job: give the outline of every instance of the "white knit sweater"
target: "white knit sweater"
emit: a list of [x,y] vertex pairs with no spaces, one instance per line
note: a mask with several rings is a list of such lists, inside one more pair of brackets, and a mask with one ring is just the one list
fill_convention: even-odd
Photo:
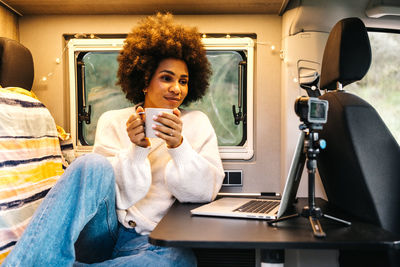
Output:
[[138,233],[147,234],[153,230],[156,225],[166,213],[176,198],[181,202],[208,202],[214,199],[220,188],[224,177],[224,173],[218,149],[217,140],[214,130],[207,116],[199,111],[182,111],[181,119],[183,123],[183,142],[178,148],[168,149],[164,141],[158,138],[150,139],[151,146],[147,148],[138,147],[130,141],[126,131],[126,123],[130,115],[135,112],[135,107],[110,111],[103,114],[98,121],[94,148],[94,152],[108,157],[114,168],[116,180],[116,202],[118,218],[123,225],[129,228],[128,221],[134,221],[136,225],[135,229]]

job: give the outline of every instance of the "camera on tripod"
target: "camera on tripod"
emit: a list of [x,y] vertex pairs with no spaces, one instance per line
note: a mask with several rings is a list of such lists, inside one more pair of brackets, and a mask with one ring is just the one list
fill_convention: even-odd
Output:
[[[326,147],[326,142],[322,139],[320,140],[317,130],[321,130],[323,126],[321,126],[327,122],[328,108],[328,101],[313,97],[301,96],[296,99],[294,106],[295,113],[298,115],[302,123],[299,128],[302,132],[301,138],[298,142],[303,142],[302,158],[306,157],[306,163],[308,175],[308,206],[304,206],[302,211],[303,212],[281,217],[277,219],[269,221],[267,225],[273,225],[279,222],[289,220],[289,219],[301,216],[309,219],[315,237],[321,238],[326,236],[326,234],[323,230],[321,225],[319,219],[323,217],[335,221],[339,222],[348,226],[352,223],[323,213],[321,209],[316,205],[315,198],[315,178],[317,167],[317,156],[320,152],[320,148],[323,149]],[[294,169],[302,171],[304,164],[304,160],[301,166]]]
[[296,99],[294,107],[295,112],[299,116],[301,121],[307,125],[311,125],[313,124],[318,125],[323,124],[327,122],[328,106],[328,101],[319,99],[315,97],[300,96]]

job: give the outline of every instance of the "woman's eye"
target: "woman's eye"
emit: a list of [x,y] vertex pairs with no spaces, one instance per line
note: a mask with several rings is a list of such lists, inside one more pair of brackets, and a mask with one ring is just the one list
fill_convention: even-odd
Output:
[[179,80],[180,84],[184,85],[188,84],[188,81],[186,80],[180,80],[180,82]]
[[170,76],[166,75],[165,75],[161,77],[161,79],[168,82],[172,80],[172,78]]

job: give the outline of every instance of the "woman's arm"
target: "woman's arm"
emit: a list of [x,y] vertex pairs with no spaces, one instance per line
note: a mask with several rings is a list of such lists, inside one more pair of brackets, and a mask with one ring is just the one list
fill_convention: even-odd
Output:
[[184,124],[185,130],[182,144],[176,148],[168,150],[172,158],[166,168],[165,177],[167,185],[171,193],[181,202],[205,202],[212,201],[216,196],[222,184],[224,173],[218,149],[217,139],[213,128],[206,115],[198,111],[190,113],[190,118],[185,120]]
[[150,164],[147,158],[149,152],[149,148],[144,148],[136,145],[131,142],[127,134],[126,123],[129,117],[127,110],[121,111],[111,111],[103,114],[98,121],[95,142],[93,151],[107,157],[113,166],[116,180],[116,204],[118,209],[126,209],[133,205],[146,196],[151,184],[151,173]]

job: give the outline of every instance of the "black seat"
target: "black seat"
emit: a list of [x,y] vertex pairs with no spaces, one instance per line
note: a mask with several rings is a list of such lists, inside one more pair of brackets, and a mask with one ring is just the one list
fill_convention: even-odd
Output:
[[[340,209],[364,221],[378,225],[387,230],[400,235],[400,147],[374,108],[364,100],[357,96],[339,89],[353,82],[362,79],[369,69],[371,62],[371,51],[367,31],[362,21],[357,18],[347,18],[338,22],[330,32],[325,49],[322,64],[320,88],[330,90],[319,98],[328,100],[329,104],[328,121],[319,136],[327,141],[327,148],[320,153],[318,161],[318,168],[329,202]],[[375,257],[373,252],[359,252],[341,253],[341,266],[361,266],[364,259],[366,266],[374,266],[374,260],[378,266],[384,266],[394,259],[386,258],[388,252],[381,252],[385,257]]]
[[14,40],[3,37],[0,37],[0,85],[3,87],[20,87],[31,91],[34,77],[34,65],[32,56],[30,51],[24,46],[18,42]]

